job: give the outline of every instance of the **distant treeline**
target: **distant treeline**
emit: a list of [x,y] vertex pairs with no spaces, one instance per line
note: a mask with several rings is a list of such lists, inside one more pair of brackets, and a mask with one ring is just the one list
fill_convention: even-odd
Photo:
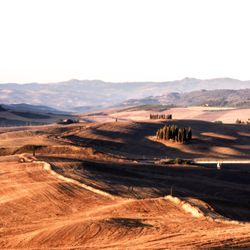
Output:
[[150,119],[172,119],[172,114],[150,114]]
[[183,143],[191,140],[192,138],[192,130],[189,126],[189,128],[183,127],[179,127],[175,125],[166,125],[158,130],[157,129],[156,135],[157,139],[168,140],[170,140]]

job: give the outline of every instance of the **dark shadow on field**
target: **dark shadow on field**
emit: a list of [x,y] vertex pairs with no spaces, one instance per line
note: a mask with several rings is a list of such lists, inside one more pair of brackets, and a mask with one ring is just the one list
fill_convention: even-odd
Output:
[[130,228],[138,228],[153,227],[152,225],[144,223],[141,219],[124,218],[111,218],[105,221],[105,223],[107,223],[119,226]]
[[[224,169],[220,171],[213,169],[198,167],[161,167],[153,165],[133,164],[116,163],[64,158],[54,158],[51,163],[55,170],[62,174],[91,186],[105,191],[118,196],[139,198],[159,197],[170,194],[171,187],[173,190],[173,195],[183,197],[194,197],[206,201],[217,211],[227,217],[243,221],[250,221],[250,170],[234,169]],[[250,151],[248,148],[250,144],[250,126],[246,125],[226,124],[218,124],[204,121],[184,120],[174,121],[169,121],[153,123],[148,122],[112,123],[101,124],[97,127],[91,127],[73,135],[64,136],[73,145],[91,147],[100,152],[121,156],[131,159],[136,159],[181,158],[187,159],[212,157],[219,158],[250,159]],[[165,124],[171,124],[173,123],[179,126],[192,127],[194,139],[190,144],[184,146],[191,149],[188,153],[183,151],[183,147],[170,147],[149,139],[146,137],[155,135],[155,131]],[[72,164],[67,167],[61,167],[57,166],[57,162],[72,162],[72,160],[79,161],[72,168]],[[215,152],[219,147],[231,149],[230,154]]]
[[[203,121],[187,120],[169,121],[155,123],[145,122],[134,122],[130,124],[121,125],[117,127],[116,123],[108,123],[116,129],[106,128],[107,124],[100,126],[97,128],[92,128],[80,134],[67,136],[65,138],[69,139],[74,144],[92,147],[99,151],[109,153],[116,154],[130,158],[138,158],[142,159],[157,158],[183,158],[187,159],[200,158],[207,158],[209,152],[212,157],[222,158],[227,158],[228,157],[236,159],[250,159],[250,137],[242,135],[240,134],[250,134],[250,125],[219,124]],[[191,127],[193,131],[194,140],[184,146],[190,151],[185,152],[177,147],[172,147],[166,146],[158,142],[150,140],[146,137],[150,136],[154,136],[157,130],[165,124],[176,124],[182,127]],[[219,148],[229,150],[229,153],[215,152]],[[208,134],[215,134],[215,137]]]
[[[58,167],[55,161],[51,163],[55,171],[68,177],[78,180],[78,181],[118,196],[138,198],[138,199],[154,197],[161,197],[170,194],[171,187],[173,190],[173,195],[181,197],[192,197],[197,198],[209,203],[215,210],[227,217],[243,221],[250,221],[250,186],[249,182],[250,176],[250,171],[234,170],[223,170],[219,171],[215,169],[208,169],[200,167],[173,167],[175,166],[164,167],[152,165],[132,164],[105,162],[98,162],[85,160],[75,166]],[[64,159],[69,162],[73,159]]]
[[[203,157],[207,157],[207,154],[215,147],[219,147],[224,148],[230,150],[230,154],[224,154],[220,152],[217,153],[215,148],[214,152],[218,158],[224,158],[228,157],[237,159],[250,159],[250,147],[250,137],[241,135],[241,133],[250,134],[250,125],[226,124],[221,124],[210,122],[194,120],[179,120],[177,121],[171,121],[167,124],[176,124],[180,126],[191,127],[195,138],[197,138],[189,145],[193,149],[202,152]],[[240,155],[232,153],[232,150],[239,151]],[[209,133],[215,135],[209,135]]]

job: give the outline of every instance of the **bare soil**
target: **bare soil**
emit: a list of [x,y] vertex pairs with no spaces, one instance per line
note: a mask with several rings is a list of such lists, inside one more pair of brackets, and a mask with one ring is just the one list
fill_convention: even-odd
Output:
[[[148,122],[123,121],[102,123],[83,123],[66,126],[53,125],[28,128],[17,128],[1,129],[0,137],[0,249],[6,249],[169,249],[234,248],[250,248],[250,168],[242,169],[236,165],[229,169],[218,170],[199,166],[172,165],[166,166],[158,164],[159,159],[179,157],[185,159],[249,159],[250,131],[248,126],[221,124],[191,120],[179,120],[174,122],[182,126],[192,126],[195,139],[189,144],[175,144],[155,140],[155,131],[166,123],[164,121]],[[169,194],[189,202],[190,206],[195,206],[217,214],[229,222],[217,221],[210,217],[196,217],[181,206],[165,198]],[[15,151],[28,144],[44,145],[36,153],[36,157],[32,157],[30,152]],[[238,223],[229,223],[234,220]]]

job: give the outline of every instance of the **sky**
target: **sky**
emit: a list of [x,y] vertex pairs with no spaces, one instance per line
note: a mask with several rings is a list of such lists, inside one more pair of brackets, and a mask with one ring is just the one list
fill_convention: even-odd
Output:
[[166,81],[192,77],[204,79],[222,77],[230,77],[245,80],[250,80],[250,34],[249,30],[250,20],[250,0],[244,0],[0,0],[0,83],[15,82],[19,83],[32,82],[54,82],[72,79],[98,79],[115,82],[138,81]]

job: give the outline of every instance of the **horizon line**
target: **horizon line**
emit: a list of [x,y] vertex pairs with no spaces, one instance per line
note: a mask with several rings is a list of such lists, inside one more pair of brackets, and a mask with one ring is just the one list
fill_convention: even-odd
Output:
[[29,82],[0,82],[0,85],[15,84],[19,85],[34,84],[49,84],[66,83],[72,81],[77,81],[81,82],[86,81],[92,82],[97,81],[95,82],[112,83],[116,84],[133,83],[165,83],[178,81],[189,80],[199,80],[203,81],[210,80],[220,80],[224,79],[231,80],[235,80],[243,82],[247,82],[250,81],[250,80],[243,80],[231,77],[225,77],[205,78],[187,77],[183,77],[185,78],[171,80],[161,81],[148,80],[144,81],[109,81],[98,79],[80,79],[74,78],[67,80],[56,81],[46,82],[31,81]]

